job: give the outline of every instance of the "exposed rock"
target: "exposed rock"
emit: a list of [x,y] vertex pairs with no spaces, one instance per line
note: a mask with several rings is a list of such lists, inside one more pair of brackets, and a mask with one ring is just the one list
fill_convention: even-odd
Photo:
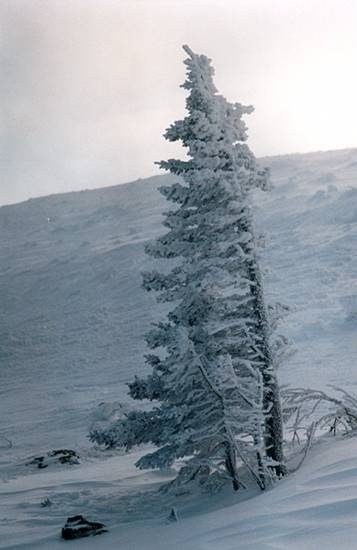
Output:
[[54,464],[56,463],[73,465],[80,464],[79,457],[75,451],[68,449],[59,449],[57,450],[49,451],[45,456],[41,456],[33,458],[27,465],[37,465],[39,469],[47,468],[50,464]]
[[173,507],[172,506],[171,511],[167,519],[167,522],[171,523],[172,522],[178,522],[178,516],[177,511],[175,507]]
[[47,497],[40,503],[42,508],[47,507],[48,507],[52,505],[53,504],[51,500]]
[[61,449],[59,450],[54,450],[48,453],[49,458],[50,457],[54,457],[62,464],[79,464],[79,457],[75,451],[67,449]]
[[87,520],[81,515],[76,515],[68,518],[65,525],[62,529],[62,538],[66,540],[71,540],[84,537],[98,535],[107,532],[105,525],[99,522],[91,522]]

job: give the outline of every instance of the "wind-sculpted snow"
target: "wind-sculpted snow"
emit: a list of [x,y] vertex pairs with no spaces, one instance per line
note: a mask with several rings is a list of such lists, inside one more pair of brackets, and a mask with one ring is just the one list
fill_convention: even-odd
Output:
[[[58,535],[67,517],[77,513],[108,524],[113,533],[101,536],[103,548],[161,549],[170,529],[170,549],[287,548],[356,548],[355,508],[357,500],[357,480],[355,469],[356,441],[352,439],[333,447],[327,443],[316,447],[302,470],[270,491],[237,507],[223,495],[213,511],[208,501],[177,511],[182,520],[169,526],[165,525],[166,505],[153,505],[152,514],[137,506],[136,496],[128,503],[129,495],[158,486],[161,475],[138,472],[131,466],[138,456],[110,456],[105,462],[100,452],[90,451],[86,435],[93,410],[103,401],[128,401],[126,383],[137,373],[144,373],[144,334],[159,311],[153,297],[142,290],[140,272],[154,266],[144,253],[144,243],[162,233],[161,212],[167,207],[156,187],[168,182],[168,175],[116,187],[40,198],[0,209],[0,419],[0,476],[9,480],[1,486],[0,548],[56,548]],[[281,382],[321,388],[333,383],[353,391],[356,385],[357,325],[357,149],[269,158],[261,161],[271,167],[274,189],[268,193],[257,192],[256,205],[257,230],[266,233],[266,247],[262,252],[267,300],[284,304],[291,308],[278,329],[294,341],[295,353],[280,370]],[[74,448],[81,455],[81,464],[70,470],[28,473],[23,466],[26,458],[58,448]],[[147,518],[134,526],[114,528],[116,522]],[[53,507],[40,508],[47,496],[54,502]],[[132,517],[124,511],[128,506],[135,510]],[[86,549],[98,543],[87,539]]]

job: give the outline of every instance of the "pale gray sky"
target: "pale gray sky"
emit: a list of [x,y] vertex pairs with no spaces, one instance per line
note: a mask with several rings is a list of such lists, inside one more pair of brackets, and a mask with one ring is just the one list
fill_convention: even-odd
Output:
[[218,90],[230,100],[255,105],[255,113],[246,119],[249,129],[249,145],[258,156],[292,152],[303,152],[357,146],[357,74],[356,67],[357,37],[357,0],[0,0],[0,116],[0,204],[15,202],[39,195],[117,184],[158,173],[153,161],[180,154],[178,146],[166,142],[162,137],[163,131],[174,120],[183,116],[185,93],[179,86],[185,77],[181,44],[188,43],[192,49],[213,59]]

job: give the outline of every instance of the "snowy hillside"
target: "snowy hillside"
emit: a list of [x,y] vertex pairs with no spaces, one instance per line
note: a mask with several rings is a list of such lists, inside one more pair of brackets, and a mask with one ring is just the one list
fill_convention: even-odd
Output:
[[[13,442],[11,450],[0,438],[0,477],[8,481],[1,484],[0,548],[56,548],[59,530],[69,514],[93,512],[111,524],[141,518],[130,499],[118,504],[115,497],[147,484],[154,485],[164,478],[158,474],[134,472],[132,456],[105,458],[91,449],[86,437],[91,410],[102,401],[127,400],[125,383],[145,368],[143,334],[159,311],[154,299],[142,290],[140,273],[151,262],[143,253],[145,242],[161,233],[161,212],[168,206],[156,189],[170,176],[161,176],[110,188],[46,197],[0,208],[0,353],[1,369],[0,434]],[[274,191],[256,196],[256,218],[259,231],[266,233],[263,261],[268,301],[285,303],[291,309],[279,331],[293,340],[295,353],[280,371],[281,382],[316,387],[334,384],[357,391],[355,369],[357,346],[357,149],[268,158],[262,161],[271,168]],[[117,529],[117,543],[109,533],[99,539],[104,548],[143,549],[168,547],[157,539],[171,529],[171,548],[220,549],[239,548],[316,548],[316,523],[339,530],[336,517],[348,522],[357,501],[357,480],[352,458],[357,453],[357,440],[342,441],[330,454],[328,441],[314,448],[310,466],[261,497],[243,505],[244,510],[220,496],[215,511],[209,502],[199,511],[192,506],[180,524],[167,527],[160,516],[164,512],[155,508],[160,519]],[[23,465],[26,457],[60,447],[75,448],[84,458],[81,465],[65,471],[30,472]],[[38,505],[49,493],[57,504],[47,512]],[[337,540],[332,536],[324,541],[324,548],[337,548]],[[77,547],[91,548],[98,540],[76,542]],[[153,537],[150,544],[145,537],[146,531]],[[274,515],[269,510],[277,502]]]
[[[6,432],[30,446],[73,444],[70,431],[73,427],[75,439],[82,431],[85,439],[87,413],[93,405],[104,399],[117,398],[134,372],[142,368],[143,333],[152,317],[153,300],[142,291],[140,273],[147,262],[143,252],[143,243],[161,231],[160,220],[163,202],[156,190],[159,180],[155,179],[99,190],[46,197],[0,208],[1,240],[1,335],[0,354],[3,363],[2,384],[2,408],[10,413],[6,423]],[[19,403],[14,412],[14,399]]]

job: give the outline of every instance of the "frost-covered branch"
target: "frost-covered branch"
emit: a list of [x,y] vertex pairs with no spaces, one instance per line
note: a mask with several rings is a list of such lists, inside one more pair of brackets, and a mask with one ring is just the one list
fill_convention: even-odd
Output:
[[284,420],[288,429],[292,435],[292,445],[296,442],[300,443],[300,434],[303,436],[311,432],[311,426],[314,425],[313,433],[327,431],[335,435],[340,428],[345,433],[354,432],[357,428],[357,396],[353,395],[341,388],[329,385],[336,395],[329,395],[326,391],[306,388],[285,388],[282,392],[282,403]]

